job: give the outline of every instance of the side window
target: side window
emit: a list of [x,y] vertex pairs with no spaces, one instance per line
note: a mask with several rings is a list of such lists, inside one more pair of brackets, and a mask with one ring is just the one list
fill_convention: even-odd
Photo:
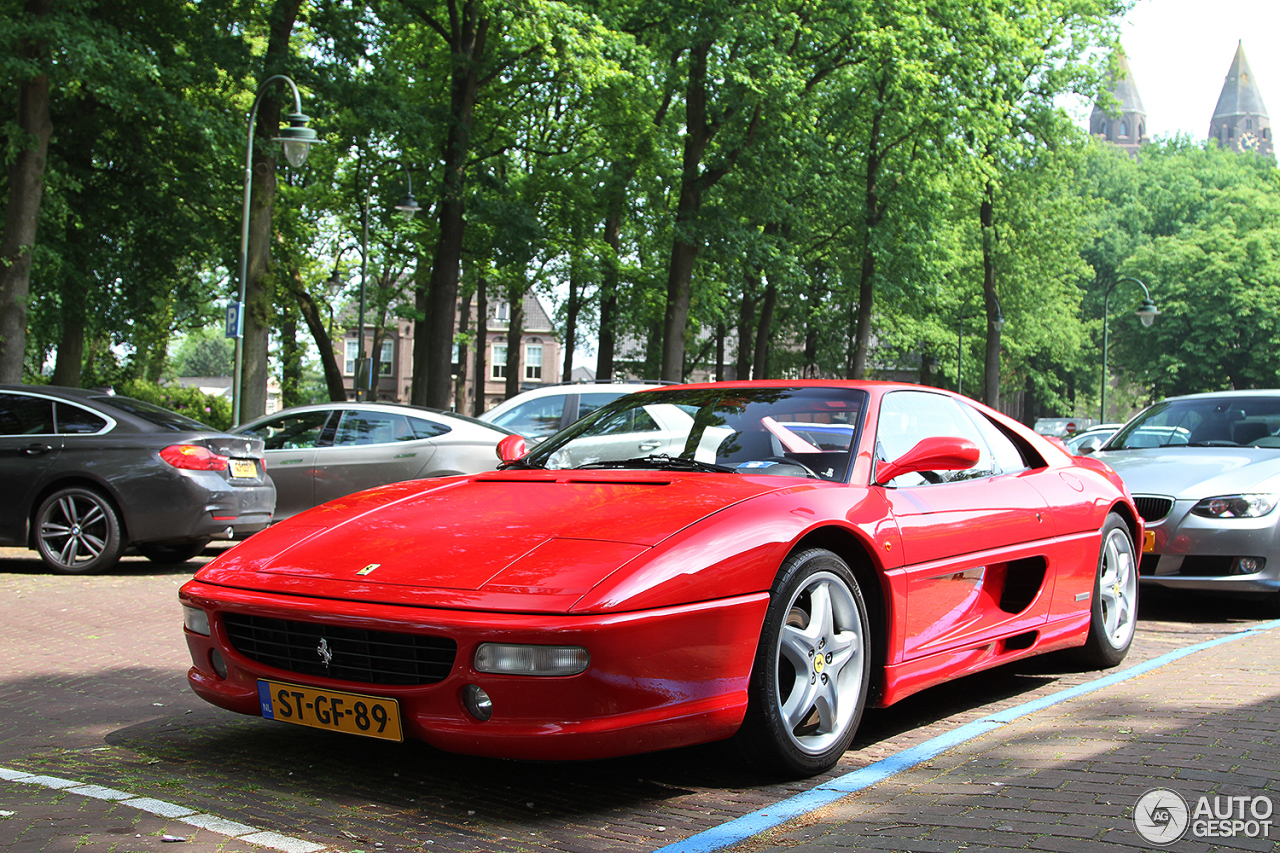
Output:
[[53,401],[45,398],[21,394],[0,394],[0,435],[37,435],[54,433]]
[[643,407],[624,411],[598,424],[594,432],[599,435],[614,435],[657,431],[661,428],[651,415]]
[[945,483],[992,476],[997,472],[996,464],[984,438],[959,402],[940,394],[912,391],[898,391],[886,395],[883,399],[877,429],[876,455],[878,460],[891,461],[900,457],[926,437],[945,436],[965,438],[974,442],[980,450],[979,460],[974,467],[961,471],[930,471],[905,473],[887,484],[898,487]]
[[265,450],[291,450],[312,448],[318,445],[321,432],[329,416],[329,412],[319,411],[288,415],[270,420],[250,430],[246,430],[244,434],[263,438]]
[[579,396],[579,406],[577,416],[580,419],[586,416],[602,406],[607,404],[618,398],[619,395],[615,393],[584,393]]
[[422,439],[431,438],[446,434],[451,431],[451,428],[443,424],[423,418],[415,417],[406,417],[413,435],[398,437],[400,440]]
[[333,442],[334,446],[348,447],[358,445],[385,444],[414,438],[414,432],[402,414],[354,410],[348,410],[343,413]]
[[521,434],[528,438],[540,439],[551,435],[559,430],[565,402],[565,395],[555,395],[528,401],[495,418],[494,423],[505,428]]
[[980,412],[970,408],[968,412],[976,424],[994,458],[996,470],[1000,473],[1010,473],[1025,470],[1030,467],[1016,444],[995,424]]
[[102,416],[76,406],[58,401],[55,405],[56,425],[58,434],[93,434],[105,430],[109,424],[108,420]]

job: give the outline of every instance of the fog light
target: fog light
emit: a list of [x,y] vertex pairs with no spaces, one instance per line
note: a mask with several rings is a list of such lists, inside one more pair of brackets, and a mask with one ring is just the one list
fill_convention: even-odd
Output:
[[586,649],[579,647],[568,647],[483,643],[477,649],[475,655],[475,670],[483,672],[502,674],[541,676],[564,676],[575,675],[585,671],[589,663],[589,655]]
[[215,648],[210,651],[209,659],[214,670],[220,678],[226,679],[228,673],[228,669],[225,660],[218,649]]
[[205,636],[210,636],[211,632],[207,613],[201,609],[185,605],[183,606],[184,624],[189,631]]
[[1253,574],[1261,571],[1265,565],[1265,560],[1261,558],[1247,557],[1237,558],[1235,566],[1235,574]]
[[488,694],[478,686],[473,684],[469,684],[464,687],[463,696],[464,704],[468,712],[479,721],[488,721],[491,717],[493,712],[492,701]]

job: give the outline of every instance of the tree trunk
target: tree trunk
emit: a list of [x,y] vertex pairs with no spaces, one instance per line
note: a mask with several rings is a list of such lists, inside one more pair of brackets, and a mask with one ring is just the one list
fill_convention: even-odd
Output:
[[[50,81],[47,74],[39,73],[29,78],[15,81],[18,99],[16,118],[18,140],[28,140],[30,145],[15,153],[8,170],[8,191],[4,228],[0,238],[0,383],[19,384],[23,377],[27,304],[29,295],[31,263],[43,193],[43,180],[52,125],[50,114]],[[49,44],[45,41],[24,41],[19,49],[20,57],[29,66],[44,68],[49,61]],[[33,17],[47,17],[55,5],[54,0],[26,0],[23,14]]]
[[568,382],[572,380],[572,370],[578,313],[580,309],[580,295],[582,287],[581,276],[581,253],[577,245],[577,235],[575,234],[575,244],[572,248],[566,305],[565,327],[563,336],[564,358],[560,381]]
[[443,174],[438,203],[439,234],[429,279],[425,321],[417,331],[424,339],[421,346],[415,340],[414,363],[414,404],[446,409],[449,405],[452,367],[452,350],[465,222],[464,198],[474,110],[481,83],[478,67],[483,59],[490,18],[481,14],[482,3],[477,0],[466,0],[458,10],[450,1],[450,29],[446,32],[453,63],[450,88],[450,110],[447,136],[443,153]]
[[1001,327],[996,321],[999,314],[999,305],[995,287],[995,272],[994,185],[988,182],[980,211],[982,234],[984,303],[986,307],[987,328],[984,367],[984,385],[983,400],[988,406],[999,409],[1000,401],[1000,345]]
[[[243,372],[241,380],[240,423],[265,415],[267,395],[269,334],[274,314],[274,281],[269,269],[274,197],[277,185],[277,162],[275,144],[266,142],[277,134],[282,110],[278,92],[264,93],[257,113],[251,183],[251,196],[245,289],[245,310],[242,349]],[[289,52],[289,42],[302,0],[277,0],[272,9],[262,79],[284,72]]]
[[767,366],[768,348],[774,314],[778,296],[778,291],[775,284],[771,283],[766,286],[764,297],[762,302],[754,352],[753,369],[753,376],[757,379],[765,379],[770,378]]
[[279,307],[279,319],[281,354],[281,407],[290,407],[300,405],[304,402],[301,393],[303,369],[303,349],[298,343],[298,313],[295,306],[283,301]]
[[[466,397],[467,389],[467,373],[469,365],[469,348],[464,335],[458,343],[458,358],[459,372],[454,391],[454,400],[453,411],[465,414],[468,410]],[[466,332],[471,324],[471,299],[466,296],[460,300],[458,328],[460,332]]]
[[520,374],[521,352],[523,333],[523,293],[508,293],[510,319],[507,337],[507,349],[505,396],[508,400],[520,392],[521,378]]
[[347,397],[342,373],[329,331],[314,299],[302,284],[300,279],[292,278],[292,289],[305,322],[318,348],[327,391],[330,401],[335,402],[345,401]]
[[477,417],[487,410],[487,400],[485,390],[487,379],[488,320],[487,280],[482,274],[477,281],[476,347],[474,372],[475,380],[475,394],[473,415]]

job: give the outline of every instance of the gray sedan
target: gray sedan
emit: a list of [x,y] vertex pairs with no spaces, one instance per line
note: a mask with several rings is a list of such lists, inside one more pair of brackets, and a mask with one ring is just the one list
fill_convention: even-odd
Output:
[[262,530],[270,521],[276,493],[265,474],[262,441],[228,434],[149,403],[100,391],[46,386],[0,385],[0,479],[6,494],[0,502],[0,545],[26,546],[37,550],[47,566],[59,573],[88,573],[109,570],[130,546],[156,562],[176,563],[197,555],[212,538],[228,539]]
[[263,440],[268,470],[277,490],[275,520],[282,520],[317,505],[362,490],[401,481],[493,470],[499,462],[495,445],[511,431],[464,416],[433,409],[369,402],[315,404],[292,408],[242,425],[232,432]]
[[1107,463],[1125,480],[1147,525],[1139,578],[1145,584],[1179,589],[1228,591],[1262,598],[1280,614],[1280,442],[1280,390],[1219,392],[1169,398],[1140,413],[1105,444],[1095,457]]

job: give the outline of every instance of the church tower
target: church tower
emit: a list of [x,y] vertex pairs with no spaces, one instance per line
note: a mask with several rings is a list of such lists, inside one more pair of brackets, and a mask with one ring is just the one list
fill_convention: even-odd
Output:
[[1213,115],[1209,135],[1221,147],[1227,147],[1237,151],[1254,151],[1265,156],[1273,156],[1273,138],[1269,117],[1240,41],[1236,51]]
[[1090,134],[1101,137],[1126,151],[1132,156],[1136,156],[1140,145],[1149,141],[1146,132],[1147,115],[1123,49],[1119,49],[1113,60],[1113,71],[1110,84],[1107,89],[1119,104],[1107,110],[1096,103],[1090,117]]

